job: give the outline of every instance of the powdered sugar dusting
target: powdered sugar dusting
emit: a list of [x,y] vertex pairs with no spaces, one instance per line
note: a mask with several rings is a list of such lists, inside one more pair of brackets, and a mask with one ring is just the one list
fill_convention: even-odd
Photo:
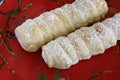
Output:
[[76,2],[77,8],[79,10],[81,10],[85,17],[89,18],[90,17],[90,13],[89,8],[85,5],[87,0],[78,0],[78,3],[76,0],[77,4]]
[[29,41],[30,35],[27,31],[25,34],[25,36]]
[[52,14],[48,16],[48,20],[50,20],[51,21],[56,19],[56,15]]

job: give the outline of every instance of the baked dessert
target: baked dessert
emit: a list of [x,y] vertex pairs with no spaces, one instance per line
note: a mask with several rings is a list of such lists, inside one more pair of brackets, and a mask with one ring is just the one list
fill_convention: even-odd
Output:
[[105,49],[107,49],[117,44],[117,40],[120,40],[120,13],[119,13],[114,16],[115,17],[109,18],[101,22],[96,23],[89,27],[83,27],[80,29],[76,30],[76,31],[71,33],[65,37],[66,36],[59,37],[43,46],[42,49],[42,56],[45,62],[50,68],[67,69],[71,66],[77,63],[78,63],[79,60],[89,59],[92,55],[95,55],[104,53]]
[[100,21],[101,18],[105,18],[104,17],[108,10],[108,7],[105,1],[106,0],[77,0],[70,4],[66,4],[63,6],[59,8],[57,8],[48,12],[46,12],[33,19],[27,19],[22,25],[18,26],[15,30],[15,34],[19,42],[23,49],[29,52],[34,52],[36,51],[42,46],[48,42],[60,36],[66,35],[71,32],[81,27],[82,26],[86,26],[90,24],[94,23],[98,21]]

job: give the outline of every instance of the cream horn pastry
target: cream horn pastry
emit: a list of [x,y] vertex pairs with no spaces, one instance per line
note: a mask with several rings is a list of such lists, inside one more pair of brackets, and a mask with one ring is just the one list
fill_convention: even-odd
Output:
[[90,59],[92,55],[96,55],[104,53],[105,50],[111,47],[116,45],[118,39],[119,41],[120,39],[120,13],[119,13],[114,16],[115,17],[109,18],[101,22],[96,23],[89,27],[82,27],[82,28],[75,31],[66,36],[67,37],[63,36],[59,37],[52,41],[51,41],[42,47],[42,56],[45,62],[50,68],[67,69],[71,66],[78,63],[79,59],[80,60]]
[[27,19],[22,25],[18,26],[15,30],[15,34],[19,42],[23,49],[29,52],[34,52],[36,51],[42,46],[48,42],[60,36],[62,36],[66,35],[71,32],[83,26],[87,26],[88,25],[96,22],[101,20],[102,17],[103,19],[106,13],[107,13],[108,9],[107,2],[106,4],[105,0],[77,0],[70,4],[66,4],[63,6],[55,9],[48,12],[45,12],[37,17],[36,17],[33,19]]

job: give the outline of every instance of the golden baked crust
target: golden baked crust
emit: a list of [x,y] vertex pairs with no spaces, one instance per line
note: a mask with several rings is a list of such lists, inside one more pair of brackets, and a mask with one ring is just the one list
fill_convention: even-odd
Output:
[[[21,25],[16,28],[15,31],[17,38],[24,50],[31,52],[35,52],[36,51],[42,46],[48,42],[60,36],[62,36],[66,35],[71,32],[72,32],[77,29],[83,26],[87,26],[89,24],[96,23],[94,22],[100,21],[100,19],[104,17],[108,10],[108,8],[106,2],[103,0],[77,0],[70,4],[66,4],[63,6],[54,10],[47,12],[44,13],[37,17],[33,19],[30,19],[26,21]],[[27,35],[25,34],[30,35],[29,37],[24,35]],[[32,28],[33,30],[30,29]]]
[[[96,23],[90,27],[82,27],[81,29],[77,30],[76,31],[71,33],[66,37],[61,37],[57,38],[54,40],[50,42],[42,47],[42,56],[45,61],[46,64],[51,68],[66,69],[75,64],[80,60],[89,59],[92,55],[96,55],[102,53],[104,53],[105,49],[107,49],[111,47],[116,45],[118,39],[119,41],[120,39],[120,12],[113,17],[114,18],[109,18],[101,22]],[[60,65],[56,65],[59,63],[61,63]],[[68,64],[69,60],[71,62]],[[57,58],[57,60],[53,59],[56,58]],[[52,63],[52,65],[50,64],[48,63]]]

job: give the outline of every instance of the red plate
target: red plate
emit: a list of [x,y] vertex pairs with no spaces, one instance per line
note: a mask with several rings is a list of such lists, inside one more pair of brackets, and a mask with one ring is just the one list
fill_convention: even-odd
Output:
[[[24,20],[29,18],[33,18],[46,11],[48,11],[60,6],[62,6],[62,4],[58,4],[55,2],[54,1],[56,0],[22,0],[22,5],[19,6],[22,8],[24,8],[25,11],[21,12],[21,13],[17,15],[17,13],[18,12],[19,13],[19,10],[16,12],[15,11],[9,12],[9,16],[11,16],[15,18],[11,18],[9,22],[9,28],[7,28],[5,33],[4,34],[4,40],[0,46],[0,55],[2,55],[2,57],[0,57],[0,80],[120,80],[120,53],[119,46],[117,45],[111,48],[106,50],[104,54],[100,55],[94,56],[90,59],[89,60],[79,61],[79,63],[66,70],[60,70],[52,69],[48,68],[41,56],[41,50],[40,50],[35,53],[29,53],[24,51],[20,46],[18,42],[14,37],[13,31],[14,33],[14,27],[21,24]],[[17,6],[17,0],[6,0],[0,7],[0,39],[2,39],[1,32],[1,30],[5,28],[8,17],[6,13],[11,10],[15,10]],[[119,6],[120,1],[118,0],[107,0],[108,3],[110,8],[109,12],[107,16],[107,17],[111,16],[118,11],[120,11],[120,4]],[[58,0],[64,3],[70,3],[73,1],[71,0]],[[32,7],[26,10],[24,7],[29,4],[29,7],[32,3]],[[14,50],[14,53],[10,52]],[[14,16],[13,14],[14,12]]]

